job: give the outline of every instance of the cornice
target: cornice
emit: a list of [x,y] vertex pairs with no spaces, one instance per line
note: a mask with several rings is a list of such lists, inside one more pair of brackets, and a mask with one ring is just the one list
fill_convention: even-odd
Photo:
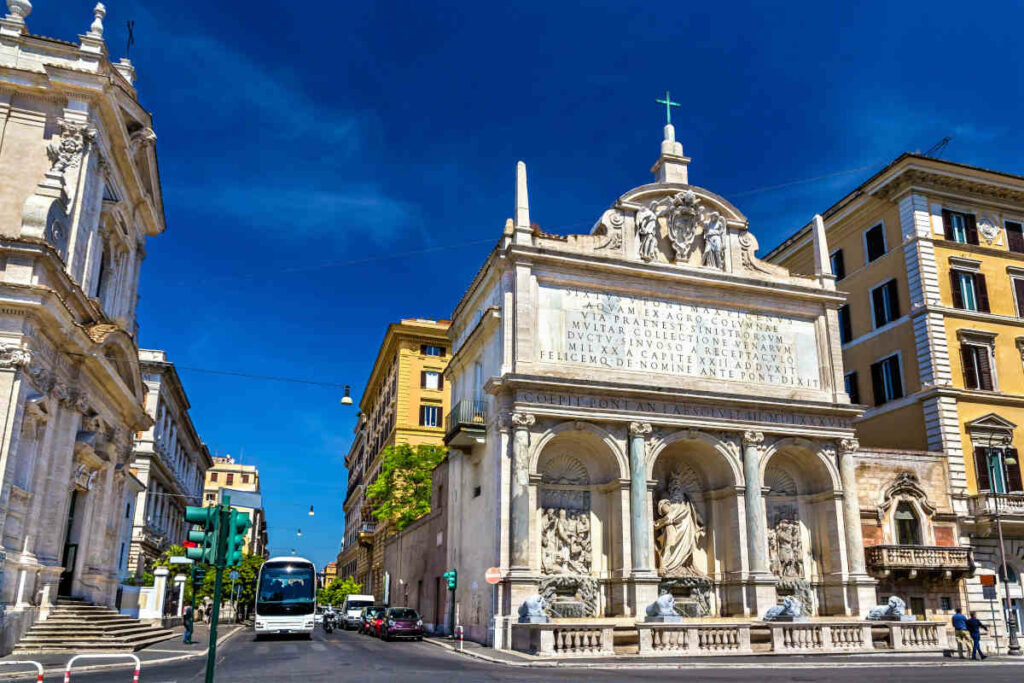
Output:
[[1020,204],[1024,203],[1024,182],[1018,182],[1015,187],[1009,183],[965,177],[962,171],[958,173],[944,172],[937,169],[927,169],[917,166],[913,166],[903,171],[890,180],[873,191],[873,196],[894,201],[906,192],[916,189],[929,190],[961,196],[965,195],[984,200],[990,200]]

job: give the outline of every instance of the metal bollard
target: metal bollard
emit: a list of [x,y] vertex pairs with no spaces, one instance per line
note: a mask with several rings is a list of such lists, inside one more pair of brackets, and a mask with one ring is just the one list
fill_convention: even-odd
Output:
[[73,656],[67,663],[65,669],[64,683],[69,683],[71,679],[71,670],[75,661],[82,659],[130,659],[134,661],[135,667],[133,677],[133,683],[138,683],[140,674],[141,662],[137,655],[127,653],[121,654],[85,654]]
[[32,665],[38,670],[37,683],[42,683],[44,676],[44,670],[42,665],[38,662],[34,660],[14,660],[10,661],[0,661],[0,665]]
[[463,652],[464,628],[461,624],[456,627],[456,636],[458,640],[459,646],[459,652]]

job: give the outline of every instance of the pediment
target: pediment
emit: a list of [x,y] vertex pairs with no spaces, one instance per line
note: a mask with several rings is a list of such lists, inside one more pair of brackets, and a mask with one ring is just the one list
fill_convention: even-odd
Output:
[[966,423],[965,426],[968,431],[977,431],[981,430],[996,431],[1013,431],[1017,425],[1002,417],[995,413],[990,413]]

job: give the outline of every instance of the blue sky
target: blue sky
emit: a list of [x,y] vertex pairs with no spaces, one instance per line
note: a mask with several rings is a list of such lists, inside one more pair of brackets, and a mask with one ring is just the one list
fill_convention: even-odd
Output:
[[[133,53],[142,103],[154,113],[168,230],[147,245],[140,301],[140,345],[167,350],[172,361],[187,366],[351,384],[358,398],[387,324],[403,317],[447,317],[512,212],[515,161],[528,163],[532,219],[549,232],[585,232],[618,195],[647,181],[658,151],[665,111],[654,102],[667,88],[682,105],[672,116],[690,163],[690,180],[732,200],[747,216],[765,252],[902,151],[924,150],[951,134],[946,159],[1024,174],[1022,8],[1009,3],[963,2],[752,3],[606,2],[564,3],[344,2],[109,0],[106,36],[113,57],[123,56],[126,19],[136,20]],[[197,427],[213,451],[244,456],[261,467],[273,552],[296,550],[322,564],[335,556],[342,531],[343,466],[356,411],[340,407],[338,389],[210,375],[181,369]],[[91,0],[36,0],[28,24],[32,32],[70,40],[89,29]],[[858,168],[814,182],[788,184]]]

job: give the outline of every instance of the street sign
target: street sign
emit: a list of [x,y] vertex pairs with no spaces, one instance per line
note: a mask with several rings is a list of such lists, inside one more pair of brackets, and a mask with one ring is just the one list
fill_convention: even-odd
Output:
[[988,600],[993,600],[997,599],[996,589],[995,586],[989,586],[985,585],[987,586],[982,586],[983,590],[983,599]]
[[485,578],[486,582],[493,585],[500,583],[502,577],[500,569],[496,567],[490,567],[485,573]]
[[239,572],[235,570],[232,570],[229,574],[229,578],[233,581],[237,580],[239,576]]
[[183,556],[173,556],[169,559],[171,564],[192,564],[193,560]]

